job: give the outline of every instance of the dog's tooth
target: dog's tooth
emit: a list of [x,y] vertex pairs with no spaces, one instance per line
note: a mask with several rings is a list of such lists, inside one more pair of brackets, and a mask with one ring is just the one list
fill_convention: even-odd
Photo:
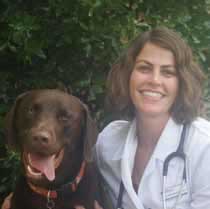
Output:
[[37,176],[41,176],[43,174],[39,172],[34,172],[28,164],[27,169],[29,172],[30,173],[33,175]]
[[29,164],[31,164],[31,160],[30,153],[28,153],[28,158]]

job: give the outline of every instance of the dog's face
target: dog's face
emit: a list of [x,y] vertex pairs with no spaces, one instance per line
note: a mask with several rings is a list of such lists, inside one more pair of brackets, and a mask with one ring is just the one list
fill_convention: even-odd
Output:
[[[77,166],[83,158],[88,161],[91,159],[91,149],[96,140],[96,126],[90,117],[86,107],[78,98],[57,90],[38,90],[34,91],[28,92],[18,97],[12,109],[8,114],[6,118],[6,135],[10,145],[20,150],[21,153],[26,175],[31,182],[38,184],[47,184],[54,181],[58,183],[69,176],[65,170],[73,170],[69,172],[74,175],[74,166],[77,171]],[[66,166],[71,166],[70,168]]]

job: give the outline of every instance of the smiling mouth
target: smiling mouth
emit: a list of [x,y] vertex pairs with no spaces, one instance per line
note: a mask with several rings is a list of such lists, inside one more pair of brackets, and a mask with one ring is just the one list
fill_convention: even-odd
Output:
[[163,93],[152,91],[148,91],[144,90],[139,92],[144,96],[156,99],[160,99],[165,96],[162,94]]
[[26,151],[24,151],[23,156],[23,161],[26,171],[26,175],[31,178],[34,179],[40,179],[44,177],[48,180],[52,182],[55,178],[55,171],[62,161],[64,154],[64,149],[62,149],[56,153],[49,156],[43,156],[39,154],[35,153],[30,153]]

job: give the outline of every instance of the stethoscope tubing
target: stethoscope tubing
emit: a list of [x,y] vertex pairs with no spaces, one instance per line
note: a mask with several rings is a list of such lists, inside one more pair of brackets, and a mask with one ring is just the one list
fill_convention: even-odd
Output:
[[[163,166],[163,176],[167,176],[168,172],[168,169],[170,161],[174,158],[181,158],[184,162],[185,164],[186,156],[184,152],[184,143],[185,139],[187,126],[188,125],[184,124],[183,129],[181,135],[180,142],[176,151],[168,155],[165,160]],[[186,169],[184,165],[183,175],[183,179],[187,180],[186,179]]]
[[162,190],[163,200],[163,209],[167,209],[166,202],[166,198],[165,193],[166,195],[165,187],[167,179],[168,170],[170,161],[175,158],[180,158],[182,161],[183,159],[184,166],[183,171],[182,182],[180,187],[180,191],[179,192],[178,197],[174,206],[175,209],[179,199],[181,196],[181,190],[184,184],[185,182],[186,184],[186,156],[184,152],[184,144],[186,136],[186,134],[187,124],[184,124],[183,127],[182,134],[181,132],[180,142],[176,151],[168,155],[165,160],[163,166],[163,186]]

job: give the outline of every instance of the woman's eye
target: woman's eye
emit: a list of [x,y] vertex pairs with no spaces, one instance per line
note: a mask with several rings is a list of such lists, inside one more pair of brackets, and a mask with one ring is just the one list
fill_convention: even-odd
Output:
[[149,66],[143,65],[139,65],[141,66],[136,66],[136,69],[140,72],[145,73],[150,72],[151,68]]
[[172,70],[163,70],[162,72],[165,77],[172,77],[176,76],[176,71]]

